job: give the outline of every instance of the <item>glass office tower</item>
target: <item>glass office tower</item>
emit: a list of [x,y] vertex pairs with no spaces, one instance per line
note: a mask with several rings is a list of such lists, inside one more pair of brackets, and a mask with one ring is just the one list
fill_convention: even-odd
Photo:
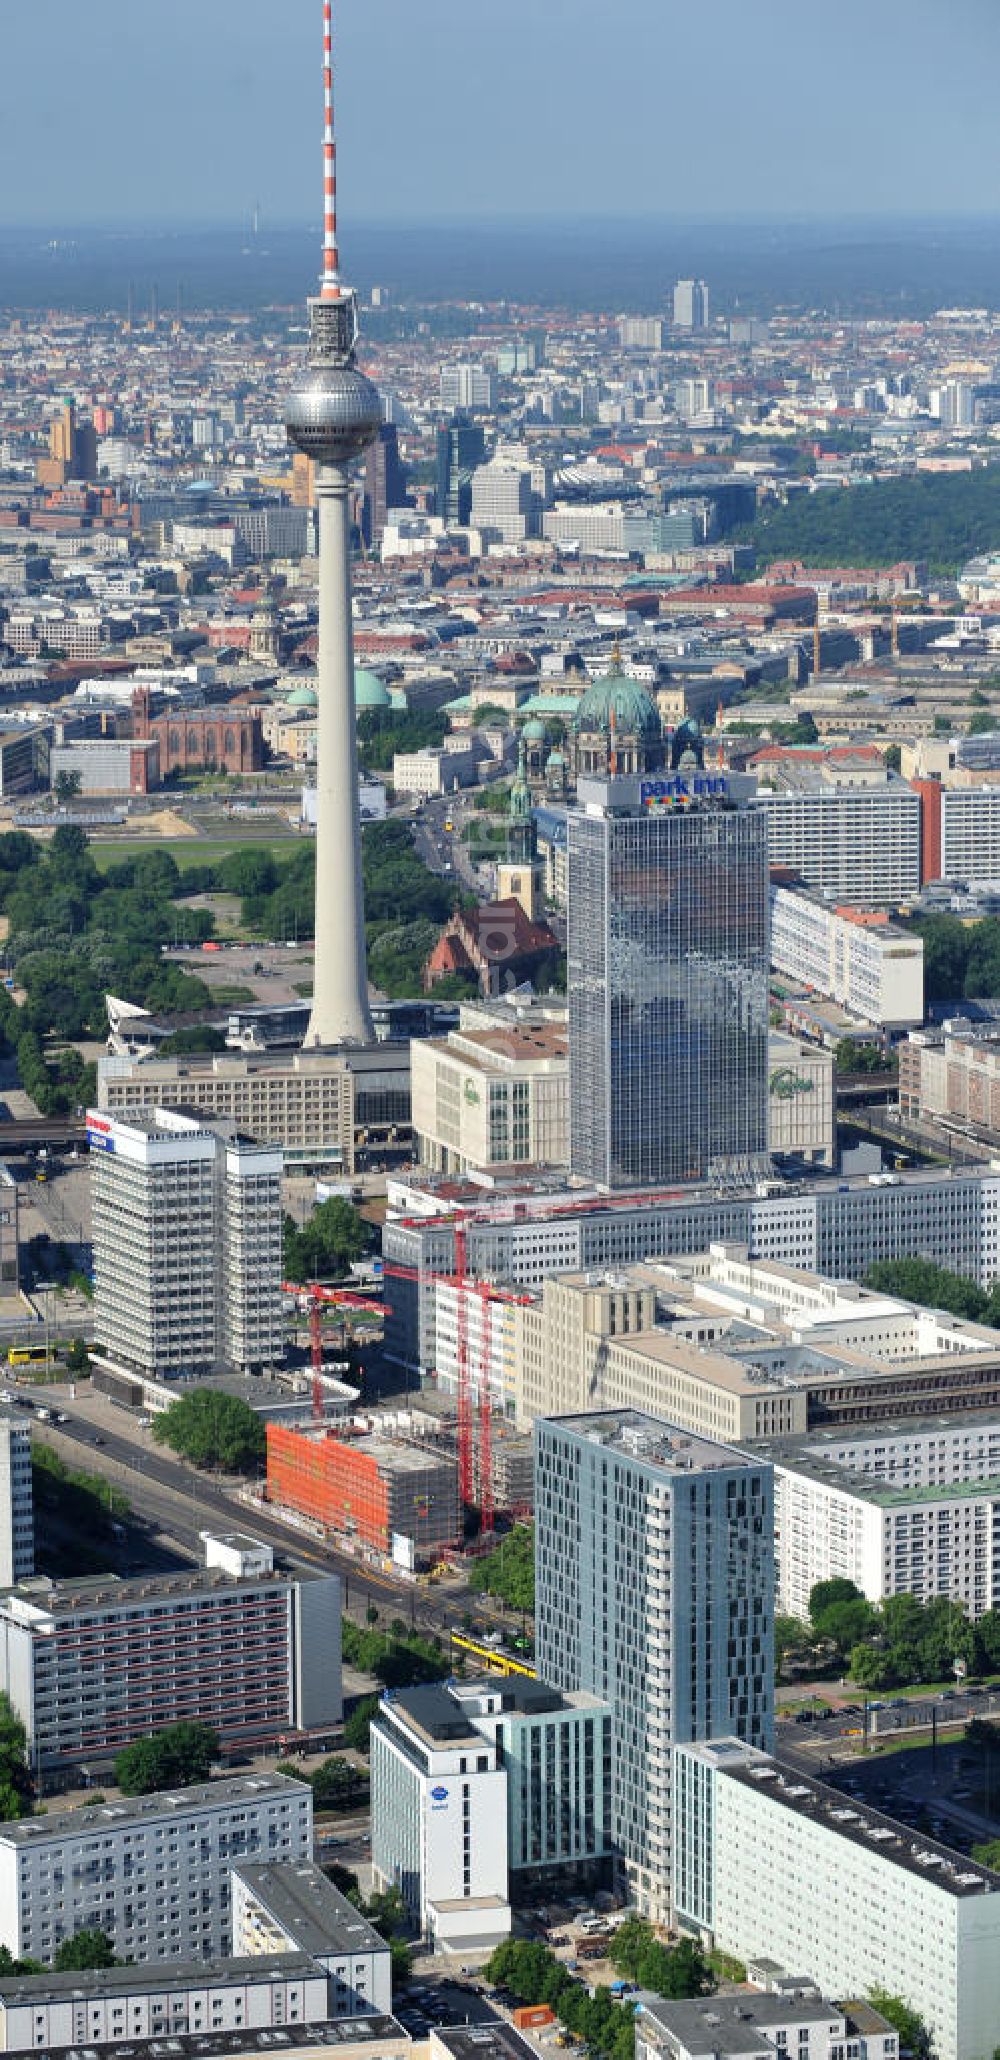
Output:
[[609,1186],[740,1177],[766,1164],[769,927],[766,822],[762,811],[732,805],[724,781],[698,777],[687,781],[619,779],[581,783],[579,803],[568,816],[568,973],[571,1092],[571,1164],[574,1175]]

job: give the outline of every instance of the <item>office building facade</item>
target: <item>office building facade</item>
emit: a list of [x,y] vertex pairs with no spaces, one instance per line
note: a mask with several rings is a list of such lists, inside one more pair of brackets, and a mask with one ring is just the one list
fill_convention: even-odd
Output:
[[459,527],[468,524],[471,515],[472,477],[476,469],[484,464],[486,455],[485,435],[480,424],[459,421],[436,431],[436,513],[446,526]]
[[703,330],[709,326],[710,310],[709,290],[705,280],[688,278],[677,280],[673,292],[673,327],[691,330]]
[[1000,1877],[934,1840],[731,1738],[682,1746],[675,1753],[674,1905],[678,1923],[747,1963],[765,1955],[791,1973],[810,1976],[827,1995],[858,1998],[878,1989],[903,1998],[927,2025],[939,2060],[982,2060],[995,2046],[1000,2013]]
[[362,521],[363,539],[369,548],[379,549],[390,509],[404,506],[406,487],[405,472],[399,456],[398,433],[395,424],[384,422],[365,456],[365,482]]
[[584,1689],[608,1703],[613,1713],[614,1833],[629,1894],[644,1913],[661,1922],[670,1911],[672,1749],[679,1740],[736,1734],[759,1746],[769,1745],[773,1724],[773,1485],[770,1465],[635,1411],[611,1411],[540,1420],[536,1427],[536,1638],[539,1675],[566,1690]]
[[234,1580],[214,1571],[129,1580],[98,1578],[11,1590],[0,1599],[0,1684],[26,1729],[30,1765],[37,1771],[110,1761],[125,1744],[186,1719],[209,1723],[227,1743],[270,1744],[291,1733],[324,1734],[342,1715],[340,1652],[340,1582],[334,1574],[292,1580],[275,1574]]
[[231,1135],[176,1110],[133,1106],[115,1117],[89,1110],[87,1122],[92,1187],[96,1330],[100,1344],[112,1359],[147,1375],[186,1375],[232,1367],[251,1372],[280,1362],[284,1355],[281,1225],[282,1151]]
[[755,1170],[767,1162],[768,882],[765,824],[757,813],[698,796],[687,806],[651,807],[644,790],[671,783],[614,778],[581,783],[578,805],[568,817],[568,976],[570,1047],[570,1161],[574,1175],[608,1186],[682,1181]]
[[28,1427],[13,1411],[0,1414],[0,1587],[12,1586],[30,1577],[34,1570],[34,1532],[31,1439]]
[[[692,1191],[691,1196],[640,1195],[616,1204],[564,1188],[546,1192],[526,1187],[491,1204],[478,1194],[467,1221],[467,1261],[470,1274],[489,1274],[521,1287],[539,1288],[547,1277],[613,1267],[657,1256],[694,1255],[719,1242],[744,1244],[754,1257],[808,1269],[828,1279],[863,1278],[872,1262],[910,1250],[987,1287],[1000,1275],[1000,1176],[984,1174],[878,1176],[760,1195]],[[392,1304],[386,1314],[386,1350],[394,1362],[430,1371],[435,1364],[435,1274],[455,1273],[454,1223],[411,1182],[406,1191],[416,1202],[391,1213],[383,1230],[383,1251],[394,1270]]]
[[407,1042],[384,1042],[374,1048],[348,1047],[338,1051],[298,1050],[289,1054],[214,1054],[145,1059],[113,1056],[99,1062],[98,1093],[100,1115],[119,1115],[148,1093],[161,1108],[195,1110],[211,1121],[232,1122],[249,1138],[280,1148],[286,1166],[335,1168],[347,1174],[408,1155],[410,1136],[410,1054]]
[[109,1936],[119,1959],[144,1962],[219,1957],[234,1951],[230,1871],[236,1859],[305,1860],[311,1856],[313,1831],[312,1791],[306,1783],[269,1773],[226,1779],[169,1792],[27,1818],[0,1827],[0,1938],[15,1959],[29,1957],[50,1965],[61,1943],[83,1928],[98,1928]]

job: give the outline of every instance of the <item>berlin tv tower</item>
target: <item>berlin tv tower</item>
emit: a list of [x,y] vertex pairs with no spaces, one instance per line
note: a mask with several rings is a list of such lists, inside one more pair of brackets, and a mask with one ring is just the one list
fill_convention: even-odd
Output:
[[308,364],[287,400],[286,424],[290,442],[316,462],[319,535],[319,606],[316,869],[314,993],[305,1045],[322,1047],[375,1042],[367,992],[357,758],[348,502],[350,465],[376,437],[383,414],[376,388],[356,366],[357,308],[355,292],[340,282],[336,217],[336,154],[333,117],[332,0],[323,0],[325,201],[323,269],[319,296],[309,299],[310,340]]

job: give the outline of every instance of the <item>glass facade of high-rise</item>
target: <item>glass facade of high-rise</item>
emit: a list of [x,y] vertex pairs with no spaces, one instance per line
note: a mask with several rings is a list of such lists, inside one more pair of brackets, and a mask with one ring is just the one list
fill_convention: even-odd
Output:
[[663,1183],[742,1173],[760,1166],[766,1154],[769,925],[766,824],[762,813],[713,798],[654,809],[642,807],[638,781],[614,780],[594,785],[568,819],[568,975],[571,1089],[571,1166],[575,1175],[604,1184]]
[[607,1702],[612,1709],[614,1832],[624,1884],[643,1912],[661,1923],[670,1916],[672,1747],[680,1740],[735,1736],[767,1748],[773,1732],[774,1517],[772,1465],[633,1409],[540,1419],[535,1423],[536,1650],[539,1678],[566,1691],[583,1689]]

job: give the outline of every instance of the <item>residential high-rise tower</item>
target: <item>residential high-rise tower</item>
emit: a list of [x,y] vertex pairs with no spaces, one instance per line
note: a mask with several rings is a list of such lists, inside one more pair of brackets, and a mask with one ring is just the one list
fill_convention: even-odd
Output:
[[535,1427],[536,1633],[538,1677],[563,1690],[585,1690],[607,1702],[613,1713],[614,1837],[630,1891],[642,1911],[661,1922],[671,1915],[672,1748],[681,1741],[735,1735],[767,1749],[773,1728],[773,1475],[769,1464],[635,1410],[620,1410],[538,1420]]
[[311,1047],[375,1042],[368,997],[363,907],[351,602],[349,480],[351,465],[378,435],[382,415],[378,391],[356,365],[357,305],[355,292],[341,283],[337,240],[331,0],[324,0],[325,219],[323,271],[319,295],[309,300],[310,346],[307,367],[287,400],[286,423],[290,442],[316,464],[319,535],[319,617],[315,959],[313,1007],[305,1041]]

